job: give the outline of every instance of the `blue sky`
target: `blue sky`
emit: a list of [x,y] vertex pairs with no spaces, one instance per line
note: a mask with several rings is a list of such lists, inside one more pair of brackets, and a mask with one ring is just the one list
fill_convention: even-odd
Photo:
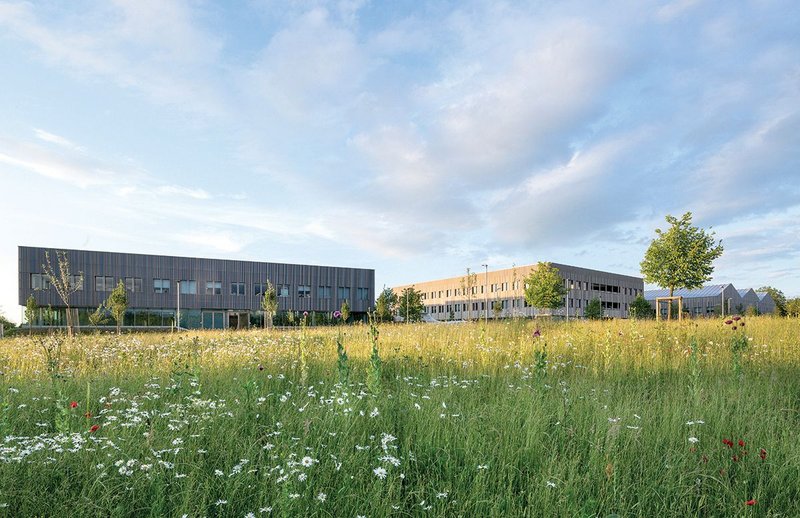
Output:
[[144,1],[0,2],[0,180],[1,184],[0,307],[17,321],[17,245],[25,245],[365,267],[376,269],[376,287],[456,275],[487,262],[494,269],[546,260],[636,275],[647,245],[666,215],[693,211],[696,224],[715,231],[727,250],[717,263],[713,282],[732,282],[738,287],[776,286],[792,297],[800,295],[800,4],[794,0],[739,1],[425,2],[310,1],[172,2]]

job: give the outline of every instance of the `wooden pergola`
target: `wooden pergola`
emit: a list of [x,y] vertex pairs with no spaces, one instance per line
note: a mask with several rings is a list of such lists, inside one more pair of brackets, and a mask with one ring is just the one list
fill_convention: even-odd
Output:
[[667,315],[668,315],[668,320],[671,314],[671,309],[670,307],[673,300],[678,300],[678,320],[681,321],[683,316],[683,311],[682,296],[668,296],[666,297],[656,297],[656,317],[657,321],[661,321],[661,314],[660,309],[662,301],[669,303]]

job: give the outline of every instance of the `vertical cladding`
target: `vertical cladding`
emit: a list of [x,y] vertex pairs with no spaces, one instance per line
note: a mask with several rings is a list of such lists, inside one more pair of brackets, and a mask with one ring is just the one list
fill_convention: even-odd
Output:
[[[196,294],[181,294],[181,308],[260,311],[260,296],[255,295],[253,285],[268,280],[274,285],[289,285],[289,297],[279,297],[279,310],[331,311],[340,304],[336,297],[336,286],[349,286],[354,296],[357,287],[368,288],[370,299],[365,301],[350,301],[353,311],[368,311],[374,298],[374,270],[339,267],[297,265],[214,259],[173,257],[76,250],[66,250],[73,275],[82,270],[84,277],[84,289],[73,294],[70,302],[73,307],[95,308],[108,297],[108,292],[95,292],[95,276],[112,276],[114,285],[121,279],[133,277],[142,279],[142,292],[128,293],[130,308],[175,309],[179,280],[192,280],[196,282]],[[32,292],[40,306],[64,306],[54,289],[34,292],[31,288],[31,273],[42,273],[46,250],[50,252],[51,262],[55,263],[56,248],[20,247],[18,251],[19,261],[19,301],[22,306]],[[332,286],[332,299],[318,299],[316,289],[323,280]],[[154,279],[169,279],[169,293],[154,293]],[[206,295],[206,282],[221,282],[221,295]],[[244,295],[231,294],[231,283],[245,283]],[[298,297],[299,285],[311,286],[310,297]]]

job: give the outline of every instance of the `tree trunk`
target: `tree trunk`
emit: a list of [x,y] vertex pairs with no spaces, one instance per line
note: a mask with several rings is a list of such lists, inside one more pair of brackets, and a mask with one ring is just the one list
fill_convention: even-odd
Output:
[[[672,299],[670,297],[670,299],[668,303],[668,321],[671,320]],[[673,298],[674,291],[674,287],[670,287],[670,289],[669,296]]]

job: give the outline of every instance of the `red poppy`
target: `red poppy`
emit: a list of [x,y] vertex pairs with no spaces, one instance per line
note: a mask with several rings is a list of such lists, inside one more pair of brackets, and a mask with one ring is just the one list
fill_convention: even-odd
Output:
[[737,316],[736,316],[731,320],[737,321],[741,320],[741,317]]
[[731,320],[726,320],[725,323],[727,325],[729,325],[733,323],[733,321]]
[[759,455],[763,461],[764,460],[765,460],[767,455],[767,451],[763,448],[761,448],[760,451]]
[[78,403],[76,401],[72,401],[70,404],[71,409],[72,408],[76,408],[78,407]]
[[100,427],[100,425],[96,424],[92,426],[89,431],[92,433],[96,432]]
[[722,440],[723,444],[727,445],[729,448],[733,446],[733,442],[730,440],[726,438],[725,438]]
[[757,501],[755,499],[751,499],[747,501],[746,500],[745,505],[750,506],[756,505]]
[[745,442],[741,439],[738,441],[738,445],[741,447],[745,447]]

